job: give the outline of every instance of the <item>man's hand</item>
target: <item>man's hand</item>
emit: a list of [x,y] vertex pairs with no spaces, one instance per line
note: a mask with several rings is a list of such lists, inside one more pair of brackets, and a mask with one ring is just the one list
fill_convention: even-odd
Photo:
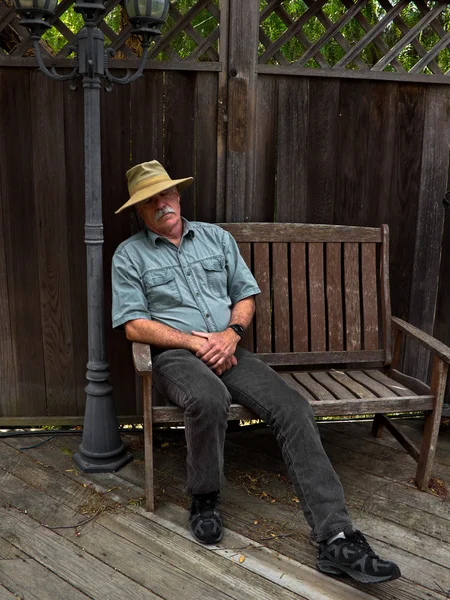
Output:
[[214,333],[192,331],[192,335],[199,337],[207,340],[195,354],[219,375],[238,363],[234,355],[239,337],[232,329],[226,329],[225,331]]

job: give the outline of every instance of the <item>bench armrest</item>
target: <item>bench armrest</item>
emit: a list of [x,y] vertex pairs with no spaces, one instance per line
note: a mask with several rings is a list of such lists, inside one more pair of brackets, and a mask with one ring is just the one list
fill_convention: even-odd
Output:
[[142,376],[146,375],[151,374],[152,370],[152,360],[150,346],[149,344],[133,342],[132,347],[133,360],[135,368],[138,374]]
[[403,332],[418,342],[445,362],[450,364],[450,348],[430,335],[426,333],[414,326],[396,317],[392,317],[392,323],[395,328]]

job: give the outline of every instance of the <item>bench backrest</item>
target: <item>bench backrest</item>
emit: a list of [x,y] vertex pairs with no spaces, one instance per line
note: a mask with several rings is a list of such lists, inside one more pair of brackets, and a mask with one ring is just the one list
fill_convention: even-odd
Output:
[[219,225],[230,232],[237,241],[242,255],[257,280],[262,293],[256,297],[256,316],[242,341],[243,346],[254,352],[271,365],[340,364],[367,362],[390,363],[391,356],[388,227],[374,228],[325,225],[257,223],[228,223]]

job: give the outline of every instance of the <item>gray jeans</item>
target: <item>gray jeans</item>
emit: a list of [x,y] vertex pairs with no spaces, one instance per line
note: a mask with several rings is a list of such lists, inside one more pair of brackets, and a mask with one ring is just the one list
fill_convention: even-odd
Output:
[[219,377],[191,352],[180,349],[164,351],[154,358],[154,384],[158,391],[185,410],[185,431],[187,446],[187,482],[186,491],[191,494],[204,493],[220,489],[223,478],[223,454],[228,411],[231,402],[239,403],[251,409],[270,426],[279,444],[293,484],[314,539],[322,541],[351,526],[341,484],[324,450],[309,402],[290,386],[269,367],[246,350],[238,348],[236,352],[237,365]]

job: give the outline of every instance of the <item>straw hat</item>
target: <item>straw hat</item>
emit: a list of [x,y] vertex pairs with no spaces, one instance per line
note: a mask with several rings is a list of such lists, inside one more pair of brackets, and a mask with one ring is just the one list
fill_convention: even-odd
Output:
[[193,183],[193,177],[173,180],[158,161],[154,160],[133,166],[126,174],[128,182],[128,187],[130,199],[114,213],[117,214],[126,208],[143,201],[151,197],[172,187],[176,186],[178,191],[181,192]]

